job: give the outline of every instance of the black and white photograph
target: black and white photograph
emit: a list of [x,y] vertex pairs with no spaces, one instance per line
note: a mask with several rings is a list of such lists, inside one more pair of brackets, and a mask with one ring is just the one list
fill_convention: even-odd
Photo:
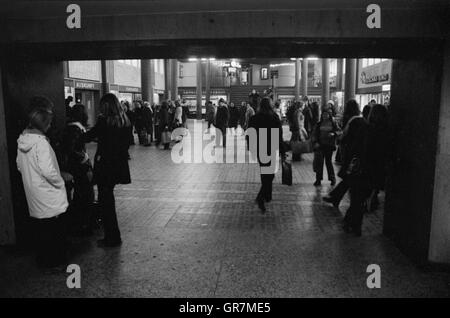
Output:
[[450,0],[72,0],[0,0],[0,298],[145,298],[175,315],[194,314],[199,317],[252,313],[276,315],[281,308],[297,310],[304,298],[450,298]]

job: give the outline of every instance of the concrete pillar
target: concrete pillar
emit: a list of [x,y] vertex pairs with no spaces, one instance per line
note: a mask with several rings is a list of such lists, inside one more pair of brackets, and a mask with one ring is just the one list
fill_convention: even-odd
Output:
[[[446,101],[448,94],[444,86],[441,94],[442,57],[430,48],[429,56],[393,61],[392,71],[390,117],[391,127],[388,135],[391,139],[389,143],[390,153],[390,161],[386,187],[386,196],[384,218],[384,234],[391,238],[403,252],[418,264],[423,264],[428,261],[429,255],[431,222],[433,198],[442,205],[435,205],[435,222],[449,220],[448,215],[442,217],[442,213],[448,214],[448,209],[439,210],[443,207],[448,207],[448,191],[443,190],[441,186],[448,184],[448,180],[439,179],[449,175],[448,155],[436,156],[439,125],[439,110],[444,107],[441,103],[443,96]],[[448,238],[449,228],[444,229],[435,223],[435,234],[433,258],[438,259],[444,245],[448,244]],[[445,192],[433,194],[436,173],[443,173],[437,180],[438,190]],[[443,166],[436,170],[436,160],[447,165],[447,170],[441,170]],[[445,148],[445,144],[440,144],[441,150],[448,151],[449,147]]]
[[1,68],[0,71],[0,162],[2,163],[0,166],[0,245],[8,245],[16,243],[13,207],[13,202],[11,186],[10,171],[8,156],[7,131],[6,127],[5,104],[3,96]]
[[166,99],[171,99],[171,95],[172,77],[172,69],[171,60],[167,59],[164,60],[165,74],[165,95]]
[[178,97],[178,67],[179,69],[178,63],[179,65],[178,60],[174,59],[172,59],[171,62],[171,95],[173,100],[176,100]]
[[108,64],[106,60],[101,60],[101,75],[102,89],[102,93],[103,95],[109,92],[110,92],[110,82],[108,78]]
[[301,72],[302,72],[301,79],[301,93],[303,96],[307,96],[308,94],[308,60],[305,58],[302,59]]
[[336,84],[336,90],[341,91],[343,88],[343,59],[339,58],[338,60],[337,58],[337,67]]
[[197,105],[196,116],[197,120],[202,118],[202,66],[201,61],[199,58],[196,63],[196,83],[197,83],[196,87],[197,99]]
[[294,86],[295,96],[295,100],[300,100],[300,63],[301,63],[299,58],[298,57],[295,61],[295,82]]
[[[26,115],[29,109],[29,102],[31,98],[36,95],[45,96],[51,100],[54,104],[54,118],[51,130],[49,133],[50,137],[57,136],[65,125],[64,81],[63,62],[52,61],[40,62],[29,62],[22,59],[10,60],[2,66],[2,83],[5,111],[7,120],[6,124],[8,148],[9,168],[16,234],[16,243],[19,245],[26,245],[32,243],[30,220],[23,187],[20,174],[16,168],[17,145],[16,141],[18,137],[27,124],[27,119]],[[4,169],[5,165],[2,159],[0,169]],[[3,179],[5,172],[1,173]],[[0,223],[4,223],[1,219]]]
[[210,95],[211,71],[211,65],[209,60],[207,60],[205,66],[205,102],[207,103],[210,99]]
[[[450,202],[449,198],[450,180],[450,84],[450,42],[448,39],[445,46],[444,55],[443,76],[441,89],[439,118],[438,143],[437,150],[432,213],[429,258],[430,262],[450,264]],[[434,104],[427,104],[430,108]]]
[[153,60],[147,59],[142,59],[141,62],[141,87],[142,97],[143,101],[147,101],[151,104],[153,101],[153,94],[154,90],[153,86],[154,80],[154,67]]
[[344,99],[344,103],[349,100],[355,98],[356,94],[356,73],[357,69],[356,67],[357,63],[357,59],[346,59],[345,74],[345,84]]
[[330,98],[330,85],[329,81],[330,67],[330,62],[328,58],[324,58],[323,60],[322,58],[322,90],[321,92],[322,106],[326,105],[327,102]]

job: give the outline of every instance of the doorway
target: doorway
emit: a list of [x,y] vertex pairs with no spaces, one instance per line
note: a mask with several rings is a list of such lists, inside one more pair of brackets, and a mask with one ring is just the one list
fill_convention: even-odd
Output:
[[76,103],[80,103],[84,105],[85,107],[86,114],[88,115],[88,127],[93,127],[95,124],[96,119],[98,111],[97,110],[95,105],[98,105],[99,93],[95,91],[89,90],[76,90],[75,93],[75,97]]

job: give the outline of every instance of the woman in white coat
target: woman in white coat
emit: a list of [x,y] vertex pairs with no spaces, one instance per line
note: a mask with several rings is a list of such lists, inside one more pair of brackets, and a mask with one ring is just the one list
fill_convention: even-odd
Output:
[[36,224],[37,238],[37,264],[44,267],[52,267],[64,264],[66,260],[65,235],[65,228],[62,219],[62,214],[66,212],[68,205],[65,183],[62,177],[55,154],[45,134],[50,127],[53,115],[51,109],[52,103],[47,100],[48,107],[33,108],[29,115],[29,122],[28,126],[19,137],[18,144],[17,167],[21,173],[30,215]]

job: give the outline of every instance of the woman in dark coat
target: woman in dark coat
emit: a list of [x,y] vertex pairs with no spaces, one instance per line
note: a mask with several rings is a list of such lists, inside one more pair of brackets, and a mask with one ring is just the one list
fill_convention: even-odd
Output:
[[124,101],[123,104],[125,108],[126,114],[130,121],[129,134],[129,141],[130,145],[135,145],[134,134],[133,130],[135,125],[135,116],[134,112],[131,108],[131,106],[129,102],[128,101]]
[[[272,186],[275,170],[274,165],[276,164],[271,160],[268,162],[262,162],[260,157],[271,157],[275,155],[271,150],[279,150],[283,159],[284,157],[284,151],[282,135],[282,127],[278,115],[272,110],[271,101],[267,96],[261,100],[259,111],[250,119],[249,128],[254,128],[256,131],[257,140],[249,140],[253,145],[249,146],[251,150],[256,145],[257,156],[259,164],[261,168],[261,188],[256,199],[258,206],[262,212],[266,212],[265,202],[270,202],[272,199]],[[260,143],[260,128],[266,128],[267,134],[266,136],[267,140],[267,145],[265,151],[261,154]],[[273,128],[274,129],[278,130],[278,143],[275,145],[271,145]]]
[[386,107],[380,104],[374,104],[371,108],[368,118],[369,126],[367,146],[367,159],[369,179],[371,189],[371,193],[368,210],[373,212],[378,206],[378,192],[384,190],[385,185],[388,156],[388,144],[389,140],[388,131],[388,112]]
[[145,140],[142,138],[144,129],[145,129],[145,123],[143,109],[143,105],[140,101],[136,101],[132,104],[134,104],[134,123],[136,132],[138,136],[139,144],[142,145],[145,143]]
[[[170,126],[171,124],[169,112],[168,110],[169,106],[167,101],[163,101],[161,107],[161,108],[158,114],[159,116],[159,124],[160,134],[161,134],[165,132],[170,131]],[[164,148],[165,150],[169,149],[170,143],[165,142],[164,144],[163,142]]]
[[102,214],[104,229],[104,238],[98,242],[100,246],[112,247],[120,245],[122,241],[117,219],[114,192],[114,187],[118,184],[130,184],[131,180],[128,162],[128,154],[129,142],[128,129],[131,123],[122,108],[116,96],[111,93],[107,93],[100,99],[100,115],[95,126],[85,135],[85,141],[88,142],[96,139],[98,143],[94,161],[94,180],[98,187],[98,198],[99,204]]
[[[348,140],[344,138],[340,140],[339,146],[341,153],[341,168],[338,174],[342,179],[338,184],[329,194],[329,195],[323,198],[324,201],[332,204],[336,207],[338,207],[342,199],[348,190],[349,186],[345,178],[345,172],[348,165],[349,161],[347,153],[347,147],[346,140]],[[361,117],[361,112],[359,108],[359,104],[354,99],[348,101],[345,105],[343,117],[343,127],[344,133],[348,128],[348,124],[352,118],[357,117]]]
[[144,105],[142,110],[143,122],[143,126],[145,130],[145,137],[144,144],[145,146],[149,146],[151,145],[151,141],[153,138],[153,111],[150,106],[149,102],[144,102]]
[[239,110],[234,104],[233,102],[230,103],[229,112],[230,116],[229,123],[228,127],[231,129],[231,133],[232,135],[235,134],[237,128],[240,115]]
[[360,237],[364,211],[366,210],[366,200],[370,192],[369,173],[369,169],[367,157],[368,125],[366,120],[362,116],[357,116],[350,119],[344,131],[342,140],[345,145],[345,151],[343,165],[344,180],[349,187],[350,195],[350,206],[347,211],[344,221],[344,231],[351,232]]

